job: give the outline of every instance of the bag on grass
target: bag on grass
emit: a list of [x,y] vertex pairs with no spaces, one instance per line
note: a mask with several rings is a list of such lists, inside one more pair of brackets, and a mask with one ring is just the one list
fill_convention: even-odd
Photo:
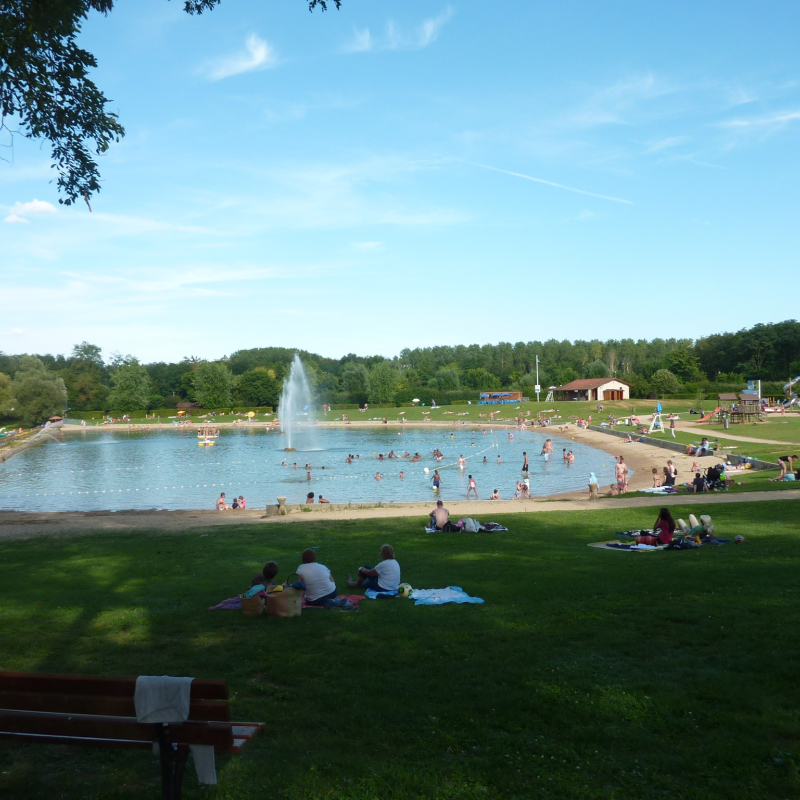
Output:
[[302,608],[302,599],[304,595],[304,591],[290,586],[285,587],[281,586],[275,586],[272,591],[268,592],[266,599],[265,612],[268,616],[286,618],[300,616]]
[[480,523],[476,520],[472,518],[466,518],[464,521],[464,526],[463,528],[464,532],[475,533],[480,530]]
[[247,598],[242,595],[240,596],[242,611],[243,615],[252,616],[258,616],[264,611],[265,605],[264,597],[260,595],[256,595],[250,598]]

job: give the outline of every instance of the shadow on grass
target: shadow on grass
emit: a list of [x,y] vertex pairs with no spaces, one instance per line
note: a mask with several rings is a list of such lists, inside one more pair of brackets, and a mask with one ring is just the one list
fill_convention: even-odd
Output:
[[[621,530],[651,524],[652,510],[613,509],[594,512],[521,514],[498,519],[512,530],[506,534],[422,534],[422,520],[390,519],[222,529],[173,535],[89,536],[60,543],[56,538],[0,545],[2,590],[1,668],[101,674],[184,674],[227,679],[235,718],[264,721],[270,726],[239,758],[219,758],[220,786],[205,791],[188,774],[185,797],[429,798],[520,797],[549,793],[564,797],[727,797],[748,785],[748,797],[791,796],[798,786],[794,769],[796,676],[798,607],[796,502],[714,506],[711,512],[722,536],[746,535],[745,545],[645,555],[599,551],[585,546]],[[344,592],[346,572],[375,559],[384,540],[394,544],[406,580],[420,589],[456,585],[487,600],[482,606],[415,607],[409,600],[365,601],[359,614],[307,610],[298,620],[247,619],[237,612],[207,612],[205,608],[242,590],[268,557],[279,561],[282,578],[295,571],[305,546],[314,546]],[[158,797],[158,763],[144,753],[4,745],[0,752],[3,797]]]

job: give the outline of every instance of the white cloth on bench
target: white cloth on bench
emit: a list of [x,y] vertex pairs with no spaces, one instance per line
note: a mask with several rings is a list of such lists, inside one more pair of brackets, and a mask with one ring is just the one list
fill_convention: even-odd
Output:
[[[189,677],[153,676],[137,676],[134,699],[137,721],[147,723],[174,723],[186,721],[189,717],[191,684],[194,679]],[[214,749],[212,745],[189,745],[194,760],[198,783],[215,785],[217,781],[215,763]],[[159,745],[155,742],[154,753],[159,754]]]

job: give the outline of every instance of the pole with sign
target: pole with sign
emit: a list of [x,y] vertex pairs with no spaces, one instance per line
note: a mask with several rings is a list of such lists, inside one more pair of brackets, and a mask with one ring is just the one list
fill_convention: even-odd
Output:
[[537,404],[540,400],[540,395],[541,387],[539,383],[539,372],[538,367],[540,362],[537,355],[535,358],[536,368],[536,380],[535,391],[537,399]]

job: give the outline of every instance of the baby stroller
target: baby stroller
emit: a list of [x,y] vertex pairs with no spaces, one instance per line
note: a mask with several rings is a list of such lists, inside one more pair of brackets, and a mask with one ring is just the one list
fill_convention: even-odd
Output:
[[722,477],[724,473],[724,468],[718,465],[715,465],[708,468],[705,473],[705,478],[708,491],[723,491],[727,490],[727,486]]

